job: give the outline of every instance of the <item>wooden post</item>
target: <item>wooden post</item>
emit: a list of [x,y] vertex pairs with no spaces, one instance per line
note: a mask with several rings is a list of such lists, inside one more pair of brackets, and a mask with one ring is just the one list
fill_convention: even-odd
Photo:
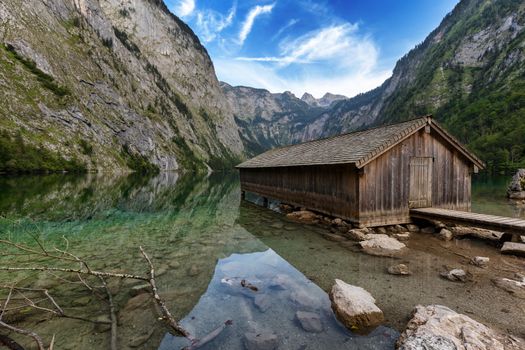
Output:
[[245,191],[241,191],[241,200],[245,200],[246,194],[246,192]]
[[266,208],[268,208],[268,199],[267,197],[263,197],[263,206]]

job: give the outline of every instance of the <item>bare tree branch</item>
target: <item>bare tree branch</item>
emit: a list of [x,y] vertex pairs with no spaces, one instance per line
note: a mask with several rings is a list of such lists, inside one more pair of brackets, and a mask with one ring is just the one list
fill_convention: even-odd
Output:
[[147,262],[150,267],[150,271],[149,273],[150,277],[149,282],[152,288],[153,297],[160,308],[165,320],[168,324],[175,332],[184,336],[192,340],[193,338],[188,331],[181,327],[172,315],[166,306],[164,300],[159,296],[155,278],[155,270],[153,265],[149,257],[141,246],[139,248],[143,256]]

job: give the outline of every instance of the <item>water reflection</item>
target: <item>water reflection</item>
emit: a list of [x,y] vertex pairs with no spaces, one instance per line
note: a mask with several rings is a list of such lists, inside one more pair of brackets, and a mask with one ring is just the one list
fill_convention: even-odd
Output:
[[[240,193],[237,174],[215,174],[209,177],[163,173],[156,176],[93,174],[82,176],[55,175],[43,176],[0,177],[0,227],[0,237],[10,236],[16,240],[31,241],[29,234],[36,235],[48,245],[65,249],[64,236],[71,252],[92,262],[92,268],[146,274],[146,269],[138,250],[141,245],[149,253],[157,270],[160,291],[174,315],[200,337],[229,319],[234,321],[215,342],[208,344],[209,349],[240,349],[245,333],[251,330],[275,332],[283,349],[333,348],[388,348],[392,343],[392,332],[382,327],[370,338],[355,337],[340,327],[330,311],[326,295],[319,287],[329,290],[335,277],[363,287],[374,295],[385,315],[390,315],[389,325],[402,330],[415,303],[445,303],[461,312],[474,313],[500,325],[513,318],[520,325],[525,321],[511,296],[503,294],[488,282],[466,294],[463,287],[438,279],[440,266],[450,258],[418,251],[419,247],[439,246],[439,242],[429,242],[429,237],[411,239],[413,277],[401,280],[384,273],[393,260],[367,256],[354,251],[352,247],[326,241],[319,234],[326,229],[293,223],[270,211],[239,203]],[[115,301],[119,310],[119,341],[121,348],[164,349],[171,349],[181,340],[168,336],[155,311],[143,296],[131,296],[128,289],[134,285],[119,280],[111,282]],[[24,315],[22,325],[34,330],[48,340],[56,334],[56,349],[105,349],[108,343],[108,332],[95,332],[91,324],[56,318],[41,323],[41,318]],[[55,293],[60,303],[87,317],[98,317],[106,311],[94,302],[79,306],[79,301],[92,295],[81,288],[73,288],[57,279],[48,276],[37,280]],[[322,333],[306,333],[297,321],[295,312],[302,309],[319,313],[324,329]],[[487,184],[486,190],[474,183],[474,208],[481,198],[494,197],[496,189]],[[266,295],[271,305],[264,312],[254,303],[257,295]],[[239,287],[239,280],[245,279],[260,288],[257,293]],[[486,303],[486,295],[496,296],[506,310],[504,315],[497,305]],[[270,288],[278,275],[288,282],[287,289]],[[0,283],[12,281],[13,276],[0,272]],[[19,275],[19,281],[34,281],[34,274]],[[0,265],[15,263],[11,259],[0,256]],[[308,299],[307,306],[297,302],[303,298]],[[232,284],[220,283],[227,278]],[[27,263],[24,257],[17,264]],[[479,255],[486,254],[480,247]]]
[[525,205],[516,203],[516,201],[509,200],[506,196],[508,186],[511,180],[511,176],[501,175],[489,175],[484,173],[473,176],[472,191],[472,211],[480,213],[521,218],[525,219]]
[[[393,349],[399,333],[386,327],[379,327],[371,335],[364,337],[351,334],[336,320],[330,306],[330,301],[326,293],[273,251],[269,248],[265,251],[245,254],[234,254],[218,262],[212,279],[205,293],[194,308],[181,322],[184,327],[197,337],[203,337],[227,320],[232,320],[233,324],[225,329],[219,336],[202,349],[248,349],[252,348],[313,349]],[[160,345],[159,350],[179,349],[189,345],[186,339],[167,334]],[[266,339],[264,347],[257,347],[253,344],[263,344],[249,338],[251,333]],[[297,312],[309,312],[308,316],[314,318],[313,322],[303,319],[303,326],[299,319],[305,315]]]

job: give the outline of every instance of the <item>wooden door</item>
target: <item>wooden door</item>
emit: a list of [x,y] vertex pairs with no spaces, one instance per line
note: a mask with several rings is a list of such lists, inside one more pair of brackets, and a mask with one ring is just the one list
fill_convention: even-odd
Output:
[[409,204],[409,208],[415,208],[432,207],[432,173],[433,157],[412,157],[410,160],[410,171]]

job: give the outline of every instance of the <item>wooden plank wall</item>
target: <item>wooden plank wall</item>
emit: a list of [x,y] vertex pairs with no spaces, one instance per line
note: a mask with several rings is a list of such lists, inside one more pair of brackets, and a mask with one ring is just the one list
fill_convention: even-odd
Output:
[[301,206],[327,214],[353,221],[357,221],[358,211],[357,199],[358,179],[357,170],[354,165],[330,165],[328,166],[313,166],[240,169],[241,190],[252,192],[288,203]]
[[471,181],[470,168],[470,163],[435,133],[427,134],[423,129],[365,166],[359,180],[359,223],[364,226],[375,226],[410,222],[409,206],[409,191],[410,157],[434,157],[432,181],[432,199],[433,207],[437,207],[456,210],[470,210]]

